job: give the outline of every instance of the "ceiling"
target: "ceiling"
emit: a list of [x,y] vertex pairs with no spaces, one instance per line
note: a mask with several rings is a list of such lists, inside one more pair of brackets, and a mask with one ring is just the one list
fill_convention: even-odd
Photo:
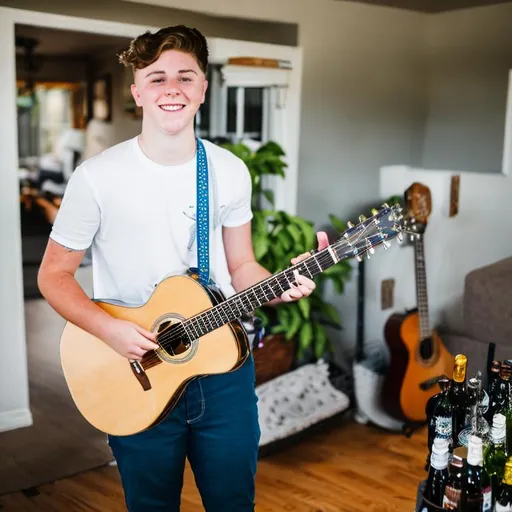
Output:
[[[116,36],[112,36],[82,32],[59,30],[43,27],[20,25],[16,25],[15,30],[15,36],[35,39],[38,43],[35,47],[34,53],[39,55],[54,56],[76,55],[85,56],[97,53],[103,51],[108,51],[116,47],[121,48],[126,47],[130,44],[130,39]],[[17,47],[17,53],[22,53],[24,49]]]
[[512,0],[349,0],[353,2],[382,6],[386,6],[415,11],[429,13],[437,13],[475,7],[486,6],[504,3],[511,2]]

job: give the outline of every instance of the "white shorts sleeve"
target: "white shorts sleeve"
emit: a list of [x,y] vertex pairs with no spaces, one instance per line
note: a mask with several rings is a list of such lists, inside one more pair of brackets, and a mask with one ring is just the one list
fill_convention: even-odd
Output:
[[240,160],[240,165],[236,171],[239,177],[237,182],[233,189],[234,198],[231,206],[223,224],[226,227],[237,227],[247,223],[251,220],[253,216],[251,206],[252,185],[250,173],[246,165]]
[[74,250],[85,250],[90,246],[94,237],[100,226],[100,208],[86,173],[85,167],[81,165],[75,170],[67,184],[64,196],[49,237],[59,244]]

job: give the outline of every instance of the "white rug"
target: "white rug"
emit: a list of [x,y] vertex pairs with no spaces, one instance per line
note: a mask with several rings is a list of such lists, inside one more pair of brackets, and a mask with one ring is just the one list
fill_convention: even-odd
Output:
[[258,396],[259,420],[261,432],[260,446],[291,436],[321,421],[347,409],[350,402],[347,396],[332,386],[329,380],[328,364],[320,360],[318,363],[305,365],[293,371],[282,375],[257,387],[256,392]]

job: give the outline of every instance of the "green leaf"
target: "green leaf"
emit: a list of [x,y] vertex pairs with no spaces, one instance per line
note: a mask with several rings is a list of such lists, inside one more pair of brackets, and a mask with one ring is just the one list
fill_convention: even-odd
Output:
[[308,322],[302,324],[299,334],[299,345],[303,350],[309,348],[313,341],[313,331],[312,324]]
[[317,360],[323,357],[326,349],[327,343],[327,338],[325,328],[319,323],[315,323],[315,356]]
[[265,197],[272,206],[273,206],[275,201],[274,198],[274,192],[271,190],[263,190],[262,192]]
[[277,240],[281,243],[283,247],[286,252],[290,251],[294,245],[294,240],[290,234],[288,230],[282,229],[284,230],[280,230],[277,236]]
[[287,226],[287,230],[291,235],[293,239],[295,244],[301,246],[303,245],[303,239],[302,234],[299,228],[294,224],[290,224]]
[[[286,334],[286,339],[289,340],[293,338],[296,334],[300,328],[303,320],[297,308],[294,307],[290,307],[290,313],[291,311],[290,320]],[[293,306],[293,304],[289,305]]]
[[309,320],[311,309],[311,303],[309,298],[302,298],[304,299],[300,299],[297,303],[300,310],[304,319]]
[[329,218],[334,228],[341,233],[345,231],[347,228],[347,223],[343,221],[334,215],[333,214],[329,214]]
[[304,247],[300,249],[306,251],[312,249],[316,249],[316,235],[312,223],[301,218],[302,217],[294,216],[289,219],[302,231],[304,238]]

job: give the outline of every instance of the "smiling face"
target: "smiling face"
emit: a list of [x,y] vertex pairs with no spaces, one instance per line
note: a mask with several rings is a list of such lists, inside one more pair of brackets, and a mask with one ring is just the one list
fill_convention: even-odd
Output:
[[131,87],[131,91],[137,105],[143,108],[144,128],[156,129],[170,135],[176,135],[187,129],[193,129],[193,121],[196,113],[205,99],[205,95],[208,83],[194,56],[177,50],[166,50],[160,54],[159,58],[147,67],[135,70],[134,83]]

